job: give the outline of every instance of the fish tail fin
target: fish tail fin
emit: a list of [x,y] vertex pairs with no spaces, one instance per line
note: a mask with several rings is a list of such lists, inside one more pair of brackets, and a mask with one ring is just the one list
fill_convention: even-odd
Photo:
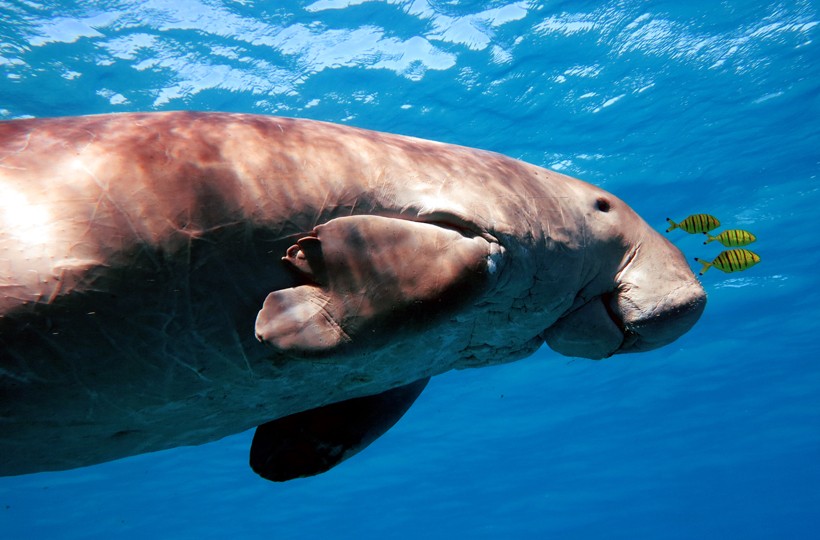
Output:
[[714,236],[707,234],[709,233],[704,232],[703,234],[708,238],[706,239],[708,240],[704,241],[704,245],[709,243],[715,240],[716,239]]
[[679,225],[667,217],[666,220],[669,222],[670,226],[666,231],[666,232],[670,232],[675,229],[679,227]]
[[695,258],[695,261],[698,262],[704,266],[702,268],[698,275],[704,275],[707,270],[712,266],[711,262],[704,261],[698,258]]

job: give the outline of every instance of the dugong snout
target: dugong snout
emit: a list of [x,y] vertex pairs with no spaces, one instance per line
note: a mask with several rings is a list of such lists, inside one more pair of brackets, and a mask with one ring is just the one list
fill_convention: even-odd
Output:
[[670,344],[691,329],[700,317],[706,305],[706,294],[698,282],[694,281],[674,290],[659,303],[647,309],[633,303],[628,294],[619,294],[616,300],[619,306],[616,313],[620,312],[623,321],[624,339],[622,344],[615,353],[626,353],[648,351]]
[[626,263],[616,277],[617,288],[611,299],[611,308],[615,317],[621,320],[626,339],[615,353],[624,353],[646,351],[658,348],[673,342],[691,329],[700,317],[706,305],[706,293],[679,249],[653,231],[644,236],[629,256]]
[[679,250],[654,231],[647,231],[626,255],[619,271],[611,278],[607,278],[613,289],[575,304],[543,333],[544,340],[555,351],[567,356],[601,359],[615,354],[648,351],[670,344],[690,330],[701,316],[706,304],[706,293]]
[[617,354],[648,351],[670,344],[691,329],[700,317],[706,305],[706,294],[695,279],[690,283],[675,289],[659,301],[651,299],[636,286],[625,286],[621,290],[596,297],[575,310],[565,315],[544,332],[543,336],[548,345],[555,351],[567,356],[601,359]]

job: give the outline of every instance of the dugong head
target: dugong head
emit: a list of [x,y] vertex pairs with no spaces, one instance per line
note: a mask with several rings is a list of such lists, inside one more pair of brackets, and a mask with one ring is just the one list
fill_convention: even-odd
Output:
[[585,272],[593,276],[576,297],[572,305],[542,336],[553,350],[565,355],[598,359],[621,353],[648,351],[669,344],[690,330],[702,314],[706,301],[706,294],[679,249],[654,230],[627,205],[612,195],[596,189],[584,196],[588,209],[583,215],[587,251]]

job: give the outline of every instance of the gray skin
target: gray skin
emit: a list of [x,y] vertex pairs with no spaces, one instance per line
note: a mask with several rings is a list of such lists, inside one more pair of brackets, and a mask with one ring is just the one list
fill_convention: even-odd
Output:
[[[448,370],[510,362],[530,355],[545,342],[560,354],[596,359],[654,349],[672,342],[693,327],[705,305],[705,294],[681,253],[618,198],[592,185],[494,153],[313,121],[237,114],[173,112],[9,121],[0,123],[0,475],[73,468],[155,450],[206,443],[292,414],[409,385]],[[422,382],[394,416],[376,431],[387,429],[414,400]]]

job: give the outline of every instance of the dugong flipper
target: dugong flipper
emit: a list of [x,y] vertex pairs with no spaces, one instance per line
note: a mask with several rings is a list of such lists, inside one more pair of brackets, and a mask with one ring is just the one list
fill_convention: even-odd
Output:
[[407,385],[392,389],[375,395],[352,399],[301,412],[260,425],[256,430],[250,452],[250,465],[255,472],[264,478],[273,481],[283,481],[316,475],[325,472],[364,449],[393,426],[406,412],[428,384],[429,377]]
[[[476,294],[487,281],[485,268],[492,249],[489,243],[479,236],[466,235],[452,228],[400,219],[368,215],[337,218],[315,228],[312,234],[298,240],[283,259],[302,274],[305,285],[271,292],[267,297],[256,321],[256,332],[258,339],[290,354],[335,354],[378,345],[385,335],[395,336],[396,328],[411,327],[420,320],[425,322],[443,311],[450,310]],[[392,327],[390,333],[380,332],[387,326]]]

